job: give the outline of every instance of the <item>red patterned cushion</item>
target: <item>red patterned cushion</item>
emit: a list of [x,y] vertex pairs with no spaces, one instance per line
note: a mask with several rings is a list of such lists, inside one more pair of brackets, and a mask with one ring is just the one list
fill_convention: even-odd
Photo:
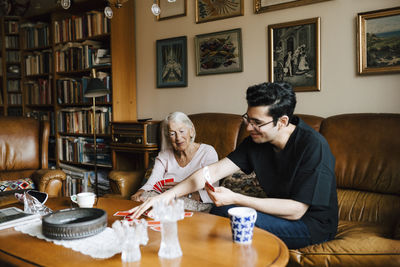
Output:
[[2,195],[11,193],[18,192],[30,189],[35,189],[35,186],[31,178],[24,178],[22,179],[14,180],[0,181],[0,194]]

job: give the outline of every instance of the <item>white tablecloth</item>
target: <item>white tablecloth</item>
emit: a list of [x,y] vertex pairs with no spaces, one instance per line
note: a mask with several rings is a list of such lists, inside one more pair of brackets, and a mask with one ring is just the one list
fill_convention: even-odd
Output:
[[41,221],[31,224],[18,226],[14,228],[15,230],[47,241],[52,242],[57,245],[61,245],[67,248],[70,248],[76,251],[94,258],[104,259],[112,257],[116,254],[121,252],[121,246],[119,241],[112,228],[108,227],[103,231],[93,236],[85,238],[73,240],[58,240],[50,239],[46,237],[42,234],[42,225]]

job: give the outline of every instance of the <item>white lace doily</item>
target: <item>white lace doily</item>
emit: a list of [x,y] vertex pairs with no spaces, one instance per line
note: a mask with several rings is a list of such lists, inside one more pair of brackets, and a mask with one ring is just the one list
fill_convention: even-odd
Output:
[[14,228],[15,230],[47,241],[52,242],[57,245],[61,245],[67,248],[70,248],[76,251],[94,258],[104,259],[112,257],[116,254],[121,252],[121,246],[119,241],[117,237],[112,228],[108,227],[101,232],[93,236],[85,238],[74,240],[58,240],[50,239],[46,237],[42,234],[42,222],[40,221],[33,224],[18,226]]

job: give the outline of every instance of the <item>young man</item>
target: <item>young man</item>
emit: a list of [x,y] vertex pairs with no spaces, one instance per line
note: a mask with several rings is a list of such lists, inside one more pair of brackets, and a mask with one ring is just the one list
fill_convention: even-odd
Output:
[[[296,97],[291,86],[286,83],[263,83],[248,88],[246,97],[248,105],[247,113],[242,116],[250,135],[236,149],[225,158],[207,167],[209,171],[212,183],[233,173],[240,169],[246,173],[254,171],[260,183],[268,198],[258,198],[241,195],[223,187],[217,187],[214,192],[207,187],[207,192],[216,205],[211,212],[218,215],[227,216],[227,210],[235,205],[251,207],[258,211],[256,226],[269,231],[283,240],[289,248],[299,248],[333,239],[336,233],[338,220],[338,211],[336,189],[336,182],[334,170],[335,160],[325,139],[319,134],[297,117],[293,116],[296,103]],[[133,209],[136,218],[160,199],[169,200],[203,188],[205,184],[202,168],[184,181],[173,188]]]

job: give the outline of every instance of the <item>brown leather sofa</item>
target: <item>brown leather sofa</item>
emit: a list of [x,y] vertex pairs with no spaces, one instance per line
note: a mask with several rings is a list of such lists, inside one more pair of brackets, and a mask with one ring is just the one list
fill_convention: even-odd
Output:
[[[50,130],[49,121],[41,122],[32,118],[14,117],[0,117],[0,180],[3,181],[15,180],[25,178],[32,178],[37,190],[47,193],[51,197],[59,196],[61,193],[62,184],[66,177],[65,173],[60,170],[48,170],[48,147]],[[0,194],[0,207],[17,201],[13,194],[3,194]]]
[[[400,266],[400,114],[344,114],[326,118],[310,115],[299,115],[304,121],[325,136],[336,159],[336,167],[337,187],[339,210],[339,220],[338,232],[334,240],[296,250],[290,250],[290,258],[288,266]],[[220,158],[226,157],[247,134],[242,124],[241,116],[233,114],[209,113],[190,115],[190,117],[195,125],[197,134],[196,141],[209,144],[214,146]],[[127,198],[136,191],[143,176],[143,169],[125,176],[117,173],[110,177],[113,190],[122,197]],[[124,186],[130,186],[136,182],[137,187],[128,189]]]

